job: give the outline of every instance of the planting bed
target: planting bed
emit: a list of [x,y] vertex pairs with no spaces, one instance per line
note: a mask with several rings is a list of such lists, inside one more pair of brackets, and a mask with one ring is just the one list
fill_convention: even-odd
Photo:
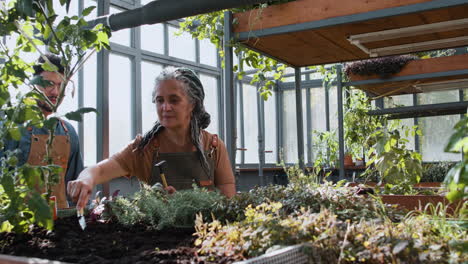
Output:
[[[85,232],[81,229],[75,216],[56,220],[54,231],[50,232],[41,228],[35,228],[27,234],[0,233],[0,254],[31,257],[54,260],[72,263],[210,263],[197,256],[196,251],[192,246],[194,240],[192,228],[178,229],[168,229],[161,231],[151,231],[140,225],[129,228],[114,223],[88,222]],[[227,258],[223,263],[230,263]]]

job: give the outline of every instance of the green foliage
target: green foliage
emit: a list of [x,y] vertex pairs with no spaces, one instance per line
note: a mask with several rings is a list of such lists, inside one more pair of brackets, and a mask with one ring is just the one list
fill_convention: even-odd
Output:
[[375,144],[375,140],[371,135],[376,131],[386,126],[387,121],[385,116],[372,116],[367,114],[368,111],[373,110],[373,108],[370,100],[363,91],[357,90],[351,90],[345,104],[344,123],[344,131],[345,145],[348,153],[349,153],[355,158],[362,158],[364,149],[368,149]]
[[338,165],[337,162],[339,157],[338,154],[339,145],[335,131],[323,131],[325,132],[314,130],[313,133],[312,148],[315,152],[314,167],[335,167]]
[[0,203],[2,206],[0,210],[0,224],[1,222],[0,232],[10,231],[19,232],[27,232],[31,224],[35,223],[48,229],[52,228],[53,224],[51,211],[46,199],[36,189],[44,187],[44,178],[42,176],[55,168],[47,166],[41,167],[33,167],[26,165],[20,167],[16,166],[18,161],[16,157],[17,151],[14,154],[9,151],[5,157],[0,158]]
[[358,221],[362,218],[369,219],[376,218],[384,213],[393,219],[402,219],[401,212],[392,208],[382,208],[381,204],[372,198],[356,194],[358,188],[351,188],[339,186],[334,186],[327,182],[323,184],[289,184],[288,186],[272,185],[253,189],[248,192],[238,194],[230,199],[221,201],[216,207],[214,214],[220,221],[225,222],[242,221],[244,217],[243,210],[250,205],[255,207],[263,203],[276,202],[283,204],[279,213],[283,215],[289,215],[299,210],[303,207],[308,207],[311,211],[315,213],[319,212],[322,208],[326,208],[336,214],[338,218],[343,220]]
[[454,126],[454,131],[445,149],[446,152],[460,153],[463,152],[463,159],[452,168],[448,173],[444,181],[449,186],[449,192],[446,197],[451,201],[467,198],[468,194],[465,189],[467,188],[468,184],[468,116],[466,115]]
[[203,213],[209,215],[215,203],[225,199],[222,195],[217,192],[213,192],[202,189],[195,186],[193,190],[185,190],[177,191],[172,196],[143,184],[141,190],[134,195],[133,199],[119,197],[113,201],[108,203],[110,210],[110,215],[116,219],[120,223],[124,225],[130,226],[141,223],[155,229],[162,229],[172,227],[193,227],[195,219],[196,213]]
[[82,120],[82,115],[86,113],[93,112],[97,113],[96,109],[88,107],[84,107],[77,110],[78,111],[73,111],[66,114],[65,116],[67,119],[81,122]]
[[[385,183],[385,192],[390,193],[408,193],[412,191],[412,186],[420,181],[422,173],[421,155],[418,153],[406,148],[407,139],[401,137],[399,129],[386,128],[376,131],[373,135],[376,141],[375,147],[369,151],[371,153],[375,151],[375,155],[369,160],[368,164],[374,163],[376,169],[379,173],[381,182]],[[413,134],[420,133],[416,126],[411,130],[405,129],[406,137],[409,133]]]
[[301,208],[293,213],[285,215],[281,213],[284,204],[277,202],[267,202],[246,207],[243,220],[225,224],[215,219],[211,222],[205,222],[200,215],[196,220],[196,233],[198,237],[195,243],[200,247],[199,254],[209,255],[216,259],[220,259],[226,255],[240,260],[265,253],[270,249],[303,243],[310,249],[311,263],[421,263],[461,263],[467,260],[468,256],[465,249],[462,245],[466,245],[468,235],[465,229],[457,225],[448,225],[439,219],[426,214],[410,216],[399,223],[395,223],[383,218],[355,221],[342,220],[330,210],[322,209],[317,212],[306,207]]
[[[237,42],[231,41],[229,45],[233,46],[233,51],[239,59],[239,63],[234,62],[233,71],[237,76],[240,81],[245,74],[243,64],[255,69],[256,71],[252,76],[251,84],[260,84],[260,94],[266,101],[270,95],[275,85],[275,81],[282,80],[286,66],[280,65],[277,61],[267,57],[262,56],[258,53],[249,49]],[[179,23],[180,29],[179,34],[185,31],[191,34],[193,38],[201,39],[209,39],[219,50],[219,55],[223,58],[222,67],[224,67],[224,60],[223,41],[224,33],[223,29],[224,25],[224,10],[206,14],[199,15],[187,18],[182,22]],[[278,0],[259,5],[248,6],[231,10],[234,12],[241,12],[257,8],[262,9],[269,5],[289,2],[292,0]],[[237,21],[233,21],[234,27]],[[267,77],[272,75],[272,79]]]
[[450,170],[452,168],[455,166],[455,162],[437,162],[435,163],[427,163],[423,164],[423,170],[422,177],[420,182],[443,182],[445,178],[445,177]]
[[287,176],[289,183],[296,185],[301,185],[320,184],[321,180],[327,177],[331,173],[325,173],[321,166],[316,166],[312,168],[306,168],[305,171],[299,167],[298,163],[296,165],[287,167],[284,161],[281,165]]
[[[3,119],[0,123],[0,149],[4,148],[5,140],[20,140],[22,134],[29,126],[44,127],[49,130],[48,151],[45,158],[49,165],[33,167],[18,164],[18,151],[5,151],[0,159],[0,217],[1,231],[13,230],[17,232],[25,232],[33,223],[51,229],[52,225],[52,216],[48,204],[52,186],[59,182],[60,167],[53,164],[50,155],[50,147],[53,141],[55,129],[58,120],[57,116],[46,119],[36,104],[37,100],[41,100],[48,104],[55,112],[58,106],[52,103],[36,85],[44,86],[48,84],[40,77],[32,78],[33,64],[25,62],[22,58],[23,54],[31,53],[43,56],[42,50],[47,50],[62,57],[61,63],[65,69],[62,81],[61,93],[57,101],[62,101],[68,81],[73,77],[90,55],[97,50],[109,47],[108,39],[109,29],[99,25],[91,29],[83,29],[86,24],[85,17],[92,11],[91,7],[84,10],[83,15],[70,17],[66,16],[60,21],[54,10],[52,0],[16,0],[18,1],[0,2],[0,38],[9,37],[16,37],[16,46],[8,47],[0,41],[0,103],[0,115]],[[65,115],[73,120],[79,120],[82,113],[89,112],[91,109],[82,109]],[[56,66],[45,60],[41,67],[47,71],[58,71]],[[61,0],[60,2],[68,11],[70,0]],[[30,91],[22,93],[19,89],[29,85]],[[46,193],[39,192],[42,188]]]

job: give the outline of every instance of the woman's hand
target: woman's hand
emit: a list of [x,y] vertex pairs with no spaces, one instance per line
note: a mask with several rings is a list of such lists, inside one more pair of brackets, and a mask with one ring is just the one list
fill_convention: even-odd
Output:
[[[80,176],[77,180],[72,181],[68,182],[67,186],[67,190],[73,202],[77,203],[76,208],[80,209],[85,207],[91,194],[94,187],[94,182],[91,176],[85,170]],[[82,175],[86,173],[88,175]]]
[[127,175],[127,173],[115,160],[111,159],[106,159],[95,165],[89,167],[82,171],[77,179],[73,181],[68,182],[67,189],[68,193],[71,197],[74,202],[77,202],[77,210],[85,207],[95,185],[104,183],[109,181],[115,178]]
[[172,186],[166,186],[168,187],[164,188],[168,193],[168,194],[172,194],[176,192],[176,189]]

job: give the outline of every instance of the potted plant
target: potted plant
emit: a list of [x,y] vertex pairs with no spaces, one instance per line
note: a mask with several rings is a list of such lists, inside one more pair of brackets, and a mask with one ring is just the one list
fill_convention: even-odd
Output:
[[338,156],[338,143],[335,131],[323,131],[325,132],[315,130],[312,132],[313,136],[313,144],[312,148],[314,151],[314,167],[321,167],[325,169],[332,169],[337,166]]
[[[427,204],[434,204],[441,203],[448,206],[449,213],[454,213],[459,203],[452,204],[442,195],[433,191],[426,193],[413,187],[420,181],[423,170],[420,154],[406,148],[405,143],[408,141],[402,137],[399,129],[383,129],[385,130],[376,131],[374,135],[376,142],[374,149],[376,154],[368,163],[372,163],[379,176],[379,181],[374,187],[374,192],[378,193],[384,203],[395,204],[411,210],[425,208]],[[417,130],[412,130],[411,133],[418,133]],[[408,129],[404,132],[408,133]]]

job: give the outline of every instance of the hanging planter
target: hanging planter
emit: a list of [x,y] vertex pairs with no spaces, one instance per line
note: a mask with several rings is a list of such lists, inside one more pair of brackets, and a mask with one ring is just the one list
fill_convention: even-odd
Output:
[[[418,93],[440,89],[445,89],[450,88],[453,83],[468,78],[468,74],[464,72],[468,67],[468,54],[458,55],[425,59],[419,59],[414,56],[405,55],[379,58],[375,59],[354,62],[347,65],[345,71],[347,76],[351,82],[367,81],[368,80],[386,79],[388,81],[371,84],[356,84],[355,87],[381,97],[386,96]],[[396,80],[393,78],[406,77],[410,77],[413,76],[418,77],[411,80]],[[445,77],[440,73],[447,73]]]

